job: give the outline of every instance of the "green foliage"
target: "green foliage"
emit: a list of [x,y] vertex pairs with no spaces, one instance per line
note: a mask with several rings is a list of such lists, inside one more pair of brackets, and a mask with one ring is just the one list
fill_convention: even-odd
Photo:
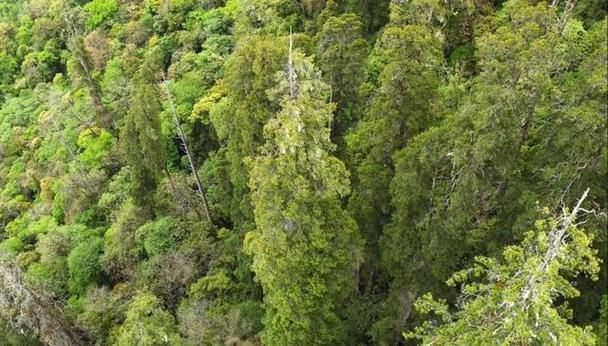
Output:
[[51,80],[59,70],[59,58],[57,48],[51,45],[47,50],[43,50],[41,51],[28,53],[24,58],[21,64],[21,71],[24,76],[25,81],[28,86],[33,87],[38,83],[43,82],[47,82]]
[[108,151],[113,145],[115,141],[111,134],[107,130],[98,128],[90,128],[92,129],[87,129],[80,133],[78,140],[78,144],[83,151],[79,154],[79,160],[88,168],[98,168],[102,163],[104,158],[108,155]]
[[149,257],[161,254],[174,246],[177,235],[176,233],[177,229],[174,221],[169,218],[162,218],[153,222],[145,224],[137,229],[135,236],[138,241],[143,247]]
[[117,214],[116,220],[110,228],[105,233],[104,237],[105,243],[104,252],[101,261],[103,270],[114,277],[123,278],[127,278],[133,276],[134,267],[139,260],[143,257],[143,248],[137,242],[135,238],[135,233],[138,228],[146,222],[142,209],[135,206],[132,203],[128,202],[122,206]]
[[607,344],[605,343],[608,342],[608,295],[603,295],[601,300],[600,309],[600,317],[597,326],[596,325],[597,345]]
[[[414,344],[415,340],[403,341],[402,333],[423,324],[428,316],[414,311],[414,301],[426,292],[446,300],[428,305],[453,319],[420,331],[423,341],[436,337],[473,338],[470,344],[501,344],[507,326],[525,338],[511,343],[544,344],[552,341],[526,340],[528,336],[547,337],[546,328],[560,329],[562,344],[591,342],[591,332],[583,326],[592,325],[599,344],[605,343],[608,244],[606,211],[608,163],[606,5],[600,0],[556,1],[489,0],[143,0],[0,0],[0,273],[6,266],[43,301],[52,301],[58,310],[37,307],[16,309],[14,305],[40,302],[14,298],[15,288],[0,274],[0,313],[46,344],[75,344],[48,339],[72,329],[90,345],[382,345]],[[486,288],[470,297],[443,283],[454,273],[473,266],[485,273],[535,261],[535,254],[518,257],[542,232],[527,233],[543,215],[536,203],[558,210],[571,202],[590,187],[585,225],[601,263],[597,282],[573,269],[577,261],[563,261],[554,291],[534,304],[542,319],[520,312],[493,336],[477,334],[502,320],[491,313],[511,294],[491,285],[493,279],[485,275],[459,282],[468,290]],[[201,219],[201,201],[172,115],[173,107],[182,126],[213,217],[213,225]],[[0,322],[0,344],[31,342],[5,332]],[[464,316],[492,320],[471,330]],[[160,91],[165,77],[172,102]],[[516,274],[499,284],[519,285]],[[41,320],[60,321],[55,331]],[[582,252],[586,238],[576,235]],[[567,280],[581,293],[575,298]]]
[[100,287],[90,286],[83,298],[82,311],[76,318],[77,323],[86,331],[88,335],[102,344],[108,344],[109,335],[112,328],[115,327],[116,321],[122,321],[124,318],[124,313],[127,309],[130,297],[132,293],[129,286],[122,284],[118,284],[111,290],[104,286]]
[[85,11],[88,13],[88,17],[86,21],[86,25],[87,29],[91,30],[96,28],[107,20],[112,18],[117,10],[119,5],[117,0],[93,0],[84,6]]
[[[383,227],[390,219],[393,209],[391,204],[390,187],[395,172],[403,172],[395,167],[394,154],[407,145],[415,136],[435,124],[442,116],[442,107],[439,90],[442,80],[442,70],[444,63],[441,38],[434,31],[434,27],[427,23],[412,23],[402,24],[402,18],[396,15],[401,6],[410,7],[410,2],[398,4],[394,2],[391,21],[383,30],[370,57],[370,80],[360,88],[372,90],[366,113],[346,136],[347,148],[353,173],[353,193],[348,202],[349,211],[357,221],[367,245],[362,275],[370,292],[377,283],[381,283],[383,279],[378,270],[381,251],[379,240]],[[389,275],[396,270],[386,271]]]
[[190,288],[190,295],[197,297],[206,297],[211,296],[211,294],[217,295],[222,293],[230,289],[233,283],[232,281],[224,271],[219,271],[214,273],[209,274],[192,284]]
[[181,333],[186,336],[185,345],[213,345],[222,344],[251,345],[259,345],[259,339],[255,336],[261,329],[261,323],[253,321],[260,321],[263,312],[258,302],[247,300],[242,301],[235,305],[227,305],[220,304],[210,305],[207,301],[195,300],[185,300],[180,306],[178,310],[179,326]]
[[[569,34],[561,37],[555,32],[555,15],[542,4],[532,5],[519,1],[505,2],[505,9],[493,18],[494,24],[476,38],[476,58],[480,73],[469,81],[465,97],[458,102],[458,109],[439,125],[417,137],[394,157],[397,171],[391,187],[392,201],[395,210],[382,238],[384,268],[393,275],[393,292],[421,292],[419,284],[436,294],[451,295],[439,284],[479,253],[497,256],[504,245],[522,239],[526,230],[538,216],[538,210],[530,207],[536,202],[554,206],[561,201],[571,201],[577,192],[594,185],[594,179],[582,178],[585,162],[594,162],[602,155],[600,147],[605,134],[594,131],[601,127],[598,121],[606,116],[603,106],[588,114],[576,99],[561,104],[554,102],[566,94],[583,93],[586,100],[595,100],[594,92],[604,93],[598,89],[588,95],[589,89],[581,88],[576,92],[567,85],[573,81],[571,73],[575,74],[587,64],[568,53],[570,44],[580,44],[585,35],[574,22],[569,30],[575,30],[577,39],[570,41]],[[591,60],[602,56],[603,46],[589,42]],[[572,131],[587,135],[574,139]],[[594,223],[590,230],[603,226]],[[394,312],[393,319],[398,320],[398,312]],[[570,65],[570,73],[563,69]],[[542,56],[552,58],[530,59]],[[577,114],[575,122],[571,116]]]
[[0,321],[0,344],[7,346],[37,346],[42,344],[37,341],[34,337],[22,334],[12,330],[9,326],[4,324],[4,321]]
[[[3,143],[8,143],[9,139],[13,145],[9,146],[10,151],[2,154],[7,156],[16,154],[19,150],[23,150],[25,142],[31,137],[31,130],[24,133],[23,130],[27,128],[30,123],[38,114],[37,108],[39,107],[39,103],[36,98],[36,94],[30,91],[23,91],[19,96],[10,98],[3,102],[0,112],[0,119],[1,133],[0,138]],[[19,138],[18,134],[22,135],[26,138]]]
[[2,256],[13,257],[20,253],[24,248],[24,245],[22,241],[17,237],[11,237],[7,239],[0,245],[2,246],[1,250]]
[[184,344],[177,331],[173,316],[161,307],[160,300],[150,293],[141,293],[134,297],[127,310],[124,323],[112,330],[111,344],[118,346],[130,346],[141,345],[160,346],[164,345],[169,346],[178,346]]
[[71,293],[78,294],[83,293],[88,285],[96,281],[101,268],[99,260],[103,247],[103,239],[95,237],[97,238],[84,239],[84,241],[74,247],[67,258],[69,277],[68,285]]
[[12,81],[12,77],[17,67],[17,63],[16,59],[12,56],[4,52],[0,52],[0,76],[2,76],[0,79],[0,90],[3,94],[7,91],[7,87]]
[[157,186],[159,177],[165,166],[165,156],[161,134],[159,115],[162,108],[160,91],[157,85],[157,77],[160,70],[160,52],[155,48],[149,52],[136,74],[136,81],[131,90],[131,104],[126,116],[124,125],[121,130],[121,136],[124,140],[124,149],[126,157],[132,168],[132,183],[131,192],[136,203],[142,206],[151,207],[153,203],[149,192],[154,190]]
[[67,270],[67,266],[64,258],[58,257],[59,258],[46,259],[44,263],[38,262],[32,263],[28,268],[26,275],[27,280],[32,284],[43,289],[48,294],[52,296],[62,297],[66,295],[67,291],[66,284],[68,277]]

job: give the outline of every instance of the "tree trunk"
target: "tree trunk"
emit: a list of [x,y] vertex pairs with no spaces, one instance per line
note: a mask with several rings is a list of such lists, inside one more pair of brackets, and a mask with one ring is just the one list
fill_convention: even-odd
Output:
[[211,225],[213,222],[210,213],[207,200],[197,171],[187,143],[185,135],[183,131],[173,103],[170,91],[167,86],[165,76],[163,72],[162,76],[163,80],[163,89],[167,97],[169,103],[169,107],[172,114],[179,137],[183,144],[184,150],[187,156],[187,157],[191,171],[195,179],[195,182],[197,186],[197,191],[202,203],[203,209],[207,220]]

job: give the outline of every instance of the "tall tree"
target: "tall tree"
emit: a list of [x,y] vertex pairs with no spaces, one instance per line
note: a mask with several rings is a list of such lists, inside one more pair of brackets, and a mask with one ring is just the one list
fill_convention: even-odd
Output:
[[140,205],[149,207],[153,206],[153,196],[150,192],[155,190],[165,166],[165,154],[160,125],[159,114],[162,110],[161,95],[158,85],[161,68],[157,50],[152,49],[143,59],[140,67],[135,76],[131,91],[131,104],[124,121],[121,133],[127,161],[132,169],[132,193],[135,200]]
[[262,341],[268,345],[324,345],[345,343],[340,311],[346,298],[353,289],[356,269],[360,261],[360,242],[355,223],[341,206],[340,199],[349,193],[348,175],[342,162],[330,155],[335,146],[330,142],[327,124],[331,119],[334,106],[328,102],[329,90],[310,59],[297,51],[290,59],[286,70],[279,73],[278,86],[270,91],[273,100],[280,103],[281,109],[263,128],[266,141],[261,154],[251,160],[251,185],[257,229],[247,234],[246,251],[253,256],[253,269],[264,290],[266,311]]
[[372,66],[380,72],[377,91],[373,96],[367,113],[363,119],[347,137],[348,147],[352,155],[352,163],[355,167],[353,193],[349,201],[349,208],[355,216],[367,244],[366,268],[365,272],[366,281],[373,283],[378,253],[378,238],[385,223],[389,220],[391,212],[389,189],[390,182],[394,174],[392,155],[406,144],[408,140],[435,123],[438,117],[438,88],[441,82],[441,70],[443,63],[442,40],[434,32],[433,26],[415,16],[418,12],[411,9],[418,1],[406,2],[394,1],[391,6],[391,21],[384,30],[376,45],[373,53],[379,66]]
[[187,157],[190,170],[194,178],[196,185],[197,192],[199,196],[204,214],[208,222],[212,224],[212,220],[207,200],[193,157],[181,124],[174,104],[173,99],[163,72],[162,76],[163,82],[162,86],[169,105],[169,111],[173,118],[175,128],[176,128],[178,137],[181,142],[182,148],[185,152]]
[[210,110],[210,119],[221,141],[225,142],[226,149],[225,153],[229,162],[229,179],[232,184],[232,192],[231,215],[235,228],[242,229],[250,228],[253,220],[251,205],[248,194],[248,173],[242,162],[245,158],[254,154],[256,149],[263,144],[262,127],[277,109],[276,105],[269,101],[266,91],[271,88],[274,78],[268,71],[278,71],[284,60],[285,53],[284,44],[278,44],[285,41],[257,35],[244,36],[237,43],[234,52],[227,63],[227,76],[216,84],[216,89],[225,95]]
[[337,107],[331,128],[334,141],[341,140],[341,137],[350,124],[359,117],[362,103],[360,102],[358,90],[365,77],[365,60],[368,53],[368,44],[363,38],[362,24],[360,18],[353,14],[346,14],[339,16],[331,16],[326,20],[317,36],[317,61],[323,74],[325,82],[332,87],[331,96]]

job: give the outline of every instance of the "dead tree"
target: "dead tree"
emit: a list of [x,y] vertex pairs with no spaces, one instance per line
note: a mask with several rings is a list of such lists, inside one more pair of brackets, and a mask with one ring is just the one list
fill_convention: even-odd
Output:
[[213,223],[210,213],[206,196],[204,191],[190,151],[188,146],[187,141],[179,120],[172,98],[170,91],[167,85],[167,81],[163,72],[162,75],[162,79],[163,81],[162,86],[167,98],[169,105],[169,111],[171,112],[177,132],[179,138],[182,144],[184,152],[185,152],[188,160],[190,169],[195,180],[197,191],[202,203],[204,213],[208,222]]
[[0,317],[6,320],[12,328],[24,335],[26,331],[35,335],[45,344],[51,346],[83,346],[88,345],[81,337],[79,332],[70,324],[61,311],[50,298],[29,287],[24,281],[19,270],[13,265],[0,262]]

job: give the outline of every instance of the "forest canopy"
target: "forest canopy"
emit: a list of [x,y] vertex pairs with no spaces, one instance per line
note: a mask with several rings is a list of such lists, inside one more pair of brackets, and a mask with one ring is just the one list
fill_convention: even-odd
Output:
[[608,1],[597,0],[0,0],[0,345],[224,346],[379,345],[608,345]]

